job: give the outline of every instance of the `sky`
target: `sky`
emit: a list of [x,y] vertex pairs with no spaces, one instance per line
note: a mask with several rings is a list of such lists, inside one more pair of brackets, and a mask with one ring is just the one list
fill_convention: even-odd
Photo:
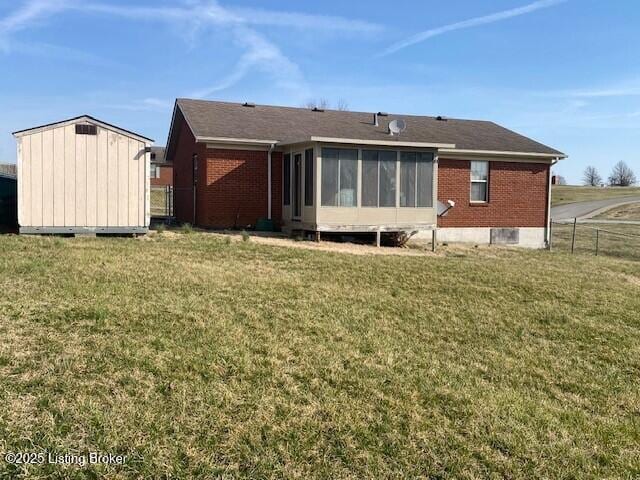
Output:
[[0,163],[15,163],[15,142],[10,132],[85,114],[153,138],[159,146],[166,142],[175,97],[183,97],[294,106],[303,106],[311,100],[325,99],[332,105],[345,102],[350,110],[373,111],[490,120],[565,152],[569,157],[554,168],[571,183],[580,183],[585,166],[594,165],[605,179],[614,163],[623,160],[640,175],[640,152],[637,146],[640,130],[640,4],[635,0],[455,0],[387,1],[365,0],[338,1],[248,0],[0,0]]

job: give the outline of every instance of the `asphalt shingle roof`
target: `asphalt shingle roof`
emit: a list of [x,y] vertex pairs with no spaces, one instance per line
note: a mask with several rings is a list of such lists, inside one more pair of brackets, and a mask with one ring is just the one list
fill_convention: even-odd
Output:
[[[275,140],[282,143],[291,143],[308,140],[311,136],[380,141],[398,140],[408,142],[441,143],[455,144],[455,149],[536,153],[564,155],[559,151],[489,121],[452,119],[440,120],[436,117],[392,114],[379,117],[379,127],[373,125],[373,113],[330,110],[316,111],[304,108],[257,105],[249,107],[239,103],[184,99],[178,99],[177,103],[196,137],[219,137],[264,140]],[[389,136],[388,131],[388,122],[399,118],[405,119],[407,130],[399,136]]]

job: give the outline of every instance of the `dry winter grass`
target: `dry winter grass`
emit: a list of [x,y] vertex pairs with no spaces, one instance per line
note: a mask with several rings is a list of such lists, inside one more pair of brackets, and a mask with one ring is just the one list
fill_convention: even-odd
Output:
[[615,198],[630,196],[640,196],[640,187],[604,187],[568,186],[554,185],[552,188],[552,203],[554,206],[568,203]]
[[148,240],[0,237],[0,452],[46,450],[59,453],[109,452],[127,455],[125,467],[12,466],[0,459],[0,478],[226,478],[637,478],[640,474],[640,269],[637,261],[538,251],[444,249],[437,255],[411,256],[352,255],[235,241],[200,233],[163,235]]
[[608,210],[594,217],[600,219],[623,220],[633,220],[640,221],[640,203],[629,203],[631,204],[622,205]]

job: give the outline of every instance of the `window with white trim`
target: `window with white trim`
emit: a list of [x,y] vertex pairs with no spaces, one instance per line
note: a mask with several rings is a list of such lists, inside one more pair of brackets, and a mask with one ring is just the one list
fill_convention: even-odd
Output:
[[471,185],[470,198],[471,202],[482,203],[488,202],[488,192],[489,170],[489,162],[485,161],[471,161]]

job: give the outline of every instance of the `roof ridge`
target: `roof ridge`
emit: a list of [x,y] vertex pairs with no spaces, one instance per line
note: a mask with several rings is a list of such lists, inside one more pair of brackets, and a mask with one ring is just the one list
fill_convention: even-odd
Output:
[[[401,117],[426,118],[436,120],[441,117],[447,121],[476,122],[486,122],[495,123],[488,120],[451,117],[446,115],[424,115],[405,113],[385,112],[384,110],[372,111],[346,110],[341,110],[329,108],[320,109],[325,112],[346,113],[368,115],[384,112],[387,116]],[[183,97],[177,97],[176,101],[200,102],[214,104],[218,104],[242,106],[244,102],[237,102],[217,100],[202,99],[198,99]],[[290,109],[298,111],[312,111],[312,109],[307,107],[300,107],[285,105],[275,105],[254,103],[251,107],[258,107],[276,109]]]

